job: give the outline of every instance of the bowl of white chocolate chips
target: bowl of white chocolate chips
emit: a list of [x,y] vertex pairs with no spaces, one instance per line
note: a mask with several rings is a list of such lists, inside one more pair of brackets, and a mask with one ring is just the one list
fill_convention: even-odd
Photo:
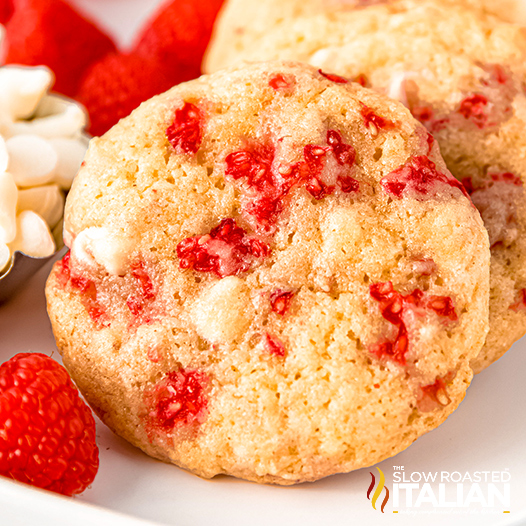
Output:
[[83,132],[87,122],[87,114],[81,105],[69,99],[49,92],[54,80],[52,72],[45,67],[2,66],[0,70],[0,302],[4,301],[33,273],[63,248],[62,228],[65,195],[82,163],[90,138]]

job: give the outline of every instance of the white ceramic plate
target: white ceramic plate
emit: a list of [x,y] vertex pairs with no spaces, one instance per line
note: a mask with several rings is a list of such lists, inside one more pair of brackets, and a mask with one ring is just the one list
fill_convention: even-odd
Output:
[[[526,383],[522,377],[526,369],[526,340],[522,339],[498,362],[475,378],[462,405],[441,427],[421,438],[404,452],[378,465],[386,477],[386,486],[391,492],[383,514],[380,509],[385,489],[374,507],[366,495],[371,481],[370,471],[375,474],[378,488],[378,471],[374,468],[363,469],[346,475],[337,475],[314,483],[285,488],[258,485],[225,477],[207,481],[150,458],[115,436],[98,421],[98,442],[100,450],[100,469],[93,486],[80,497],[69,499],[0,478],[0,526],[85,526],[134,526],[157,524],[185,526],[226,525],[282,526],[370,525],[441,525],[446,523],[451,526],[526,525]],[[50,268],[47,264],[12,301],[0,307],[0,363],[19,352],[42,352],[59,359],[45,309],[44,282]],[[411,507],[405,505],[405,491],[401,487],[399,503],[394,505],[394,473],[402,471],[397,466],[403,466],[406,474],[417,479],[419,473],[444,473],[454,478],[486,471],[507,473],[509,478],[509,506],[497,498],[494,506],[483,507],[477,500],[487,500],[487,484],[479,484],[480,495],[469,481],[464,482],[464,500],[472,500],[467,507],[438,507],[429,501],[416,508],[417,489]],[[74,0],[77,5],[105,25],[123,46],[129,45],[145,17],[154,10],[160,0]],[[421,481],[419,489],[431,500],[431,493],[439,502],[441,492],[438,480],[426,490]],[[456,484],[445,483],[447,503],[455,501]],[[496,491],[504,493],[504,484],[495,483]]]

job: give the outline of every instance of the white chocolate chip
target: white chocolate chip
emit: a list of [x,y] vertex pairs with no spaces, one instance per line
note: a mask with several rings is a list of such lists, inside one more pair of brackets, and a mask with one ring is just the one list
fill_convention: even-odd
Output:
[[84,109],[78,104],[74,102],[58,96],[52,95],[44,97],[37,109],[34,119],[27,121],[20,121],[12,123],[8,128],[7,132],[9,135],[30,134],[35,134],[45,138],[64,137],[79,137],[83,129],[87,123],[87,115]]
[[58,156],[58,162],[53,179],[61,188],[68,190],[71,186],[73,179],[79,170],[82,162],[87,150],[87,142],[83,139],[57,138],[49,139],[49,143],[53,146]]
[[9,243],[15,238],[16,232],[16,214],[18,191],[15,181],[11,174],[5,172],[0,174],[0,243]]
[[209,289],[205,291],[191,309],[192,319],[200,335],[207,340],[214,343],[226,343],[233,342],[244,334],[254,316],[254,308],[250,298],[248,288],[244,281],[234,276],[230,276],[220,280]]
[[71,257],[77,261],[91,267],[96,266],[101,266],[109,273],[115,275],[124,275],[129,265],[130,254],[133,249],[133,240],[123,235],[117,235],[104,227],[89,227],[78,234],[71,246]]
[[63,214],[64,202],[64,196],[58,185],[45,185],[27,189],[19,190],[18,197],[18,202],[17,209],[19,213],[25,210],[32,210],[40,215],[47,223],[51,229],[59,222]]
[[58,156],[54,149],[48,141],[36,135],[28,135],[30,134],[12,137],[6,141],[7,150],[9,155],[9,161],[8,168],[15,180],[18,186],[29,187],[44,184],[48,182],[53,178],[58,162]]
[[0,274],[1,274],[8,264],[11,258],[11,253],[9,247],[4,243],[0,243]]
[[51,255],[55,252],[55,244],[47,223],[39,215],[32,211],[27,210],[20,213],[17,217],[16,226],[17,230],[15,240],[8,245],[12,252],[19,251],[27,255],[34,257],[47,257]]
[[[20,251],[34,257],[47,257],[55,251],[55,239],[61,238],[64,206],[64,194],[61,188],[68,190],[85,154],[89,140],[82,132],[88,121],[87,113],[83,107],[75,102],[59,95],[47,95],[53,81],[53,73],[45,67],[5,66],[0,68],[0,269],[6,267],[14,251]],[[104,242],[98,241],[93,251],[94,255],[113,270],[125,266],[127,256],[112,254],[113,248],[104,247]],[[3,29],[0,25],[0,41],[3,35]],[[52,228],[56,238],[50,233]]]
[[5,66],[0,69],[0,112],[7,115],[13,120],[22,119],[26,119],[33,116],[38,104],[53,82],[53,75],[49,69],[45,67],[33,67]]
[[316,51],[308,60],[309,64],[319,67],[326,67],[327,69],[327,64],[330,64],[332,59],[337,55],[337,50],[330,48],[322,48]]

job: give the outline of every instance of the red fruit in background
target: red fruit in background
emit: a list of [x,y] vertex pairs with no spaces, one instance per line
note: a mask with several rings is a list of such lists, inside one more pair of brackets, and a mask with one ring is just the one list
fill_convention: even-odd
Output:
[[14,12],[6,28],[6,64],[46,65],[54,72],[56,79],[54,90],[72,97],[77,91],[81,76],[87,67],[108,53],[116,50],[112,40],[91,22],[87,20],[70,6],[62,0],[14,0]]
[[69,496],[81,493],[93,482],[99,466],[98,450],[95,440],[95,422],[90,409],[79,396],[78,392],[64,367],[45,355],[36,353],[20,353],[0,366],[0,475]]
[[4,24],[4,25],[8,22],[12,15],[14,10],[13,1],[14,0],[0,0],[0,24]]
[[146,57],[157,58],[169,71],[172,67],[186,71],[187,76],[186,80],[199,76],[201,71],[201,62],[212,32],[213,23],[224,0],[169,0],[161,5],[139,35],[134,51]]
[[[164,68],[156,60],[132,54],[124,54],[112,53],[93,65],[86,73],[81,83],[80,89],[75,98],[86,106],[90,116],[91,124],[89,130],[93,135],[101,135],[146,100],[169,89],[174,83],[165,74]],[[172,79],[178,77],[175,69],[170,75]]]

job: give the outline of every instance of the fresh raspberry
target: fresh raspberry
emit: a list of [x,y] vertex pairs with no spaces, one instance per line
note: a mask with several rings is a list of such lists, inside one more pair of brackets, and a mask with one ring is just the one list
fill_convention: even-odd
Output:
[[4,25],[8,22],[12,15],[14,11],[13,0],[0,0],[0,24]]
[[[104,133],[121,119],[126,116],[144,101],[172,87],[173,83],[166,75],[162,65],[152,59],[148,59],[134,54],[127,54],[111,53],[88,69],[81,83],[79,91],[75,98],[86,106],[90,116],[91,124],[89,131],[94,135],[100,135]],[[177,71],[171,73],[171,77],[176,77]]]
[[[186,80],[199,76],[201,69],[201,62],[212,32],[214,22],[223,0],[168,0],[162,4],[145,26],[138,37],[134,50],[142,56],[158,60],[169,73],[175,68],[185,72],[187,76]],[[175,77],[174,82],[179,81]]]
[[5,64],[46,65],[54,72],[56,79],[54,90],[73,97],[77,91],[80,79],[87,67],[115,49],[113,41],[94,24],[86,19],[62,0],[14,0],[14,12],[6,28],[6,51]]
[[69,496],[81,493],[93,482],[99,466],[98,450],[95,439],[95,422],[90,410],[80,397],[77,390],[64,367],[45,355],[37,353],[20,353],[0,366],[0,475]]

